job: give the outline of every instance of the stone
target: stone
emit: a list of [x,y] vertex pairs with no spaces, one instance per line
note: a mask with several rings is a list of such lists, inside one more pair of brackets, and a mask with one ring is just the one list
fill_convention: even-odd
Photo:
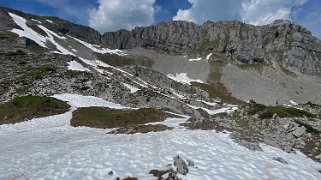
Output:
[[189,160],[187,160],[188,166],[194,166],[195,165],[193,161]]
[[177,168],[177,173],[184,175],[186,175],[188,172],[188,168],[186,162],[178,155],[174,157],[174,164]]
[[287,164],[288,164],[288,162],[282,158],[280,157],[274,157],[271,159],[273,159],[280,162],[280,163]]
[[160,177],[167,173],[171,172],[171,170],[162,170],[164,171],[160,170],[152,169],[154,170],[150,170],[149,174],[151,174],[156,177]]
[[321,160],[321,154],[320,154],[316,156],[315,157],[315,158]]
[[108,174],[108,175],[112,176],[113,175],[113,171],[109,171]]
[[295,135],[296,138],[300,138],[306,131],[306,128],[302,126],[296,128],[295,129],[292,133],[294,137]]

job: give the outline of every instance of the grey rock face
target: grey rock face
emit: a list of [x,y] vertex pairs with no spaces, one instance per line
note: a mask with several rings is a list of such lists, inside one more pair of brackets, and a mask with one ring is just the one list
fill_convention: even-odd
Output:
[[284,66],[303,73],[316,75],[321,73],[321,41],[315,37],[312,36],[310,31],[301,26],[285,20],[278,20],[271,24],[264,26],[254,26],[235,21],[211,22],[209,21],[201,25],[199,25],[189,22],[179,21],[159,24],[154,26],[134,28],[132,31],[120,30],[116,32],[105,33],[102,37],[102,44],[112,48],[125,49],[130,49],[138,46],[155,48],[171,54],[185,54],[193,56],[205,56],[210,53],[222,54],[226,57],[231,57],[238,63],[254,64],[261,63],[269,63],[272,61],[282,61]]
[[177,168],[177,173],[184,175],[186,175],[188,172],[188,168],[186,162],[178,155],[174,157],[174,164]]
[[300,138],[306,131],[306,128],[302,126],[301,127],[297,127],[292,133],[296,138]]
[[[223,60],[232,59],[234,63],[256,64],[269,63],[276,61],[282,62],[283,66],[302,73],[313,75],[321,75],[321,41],[311,35],[311,32],[304,27],[285,20],[278,20],[268,25],[262,26],[255,26],[235,21],[204,22],[201,26],[191,22],[177,21],[166,23],[160,23],[154,26],[144,27],[136,27],[132,31],[122,30],[114,32],[109,32],[102,35],[97,31],[91,28],[76,24],[54,17],[46,17],[36,16],[13,10],[6,8],[0,8],[0,18],[1,22],[0,31],[6,31],[14,28],[18,28],[7,12],[12,12],[21,16],[27,19],[27,24],[36,30],[41,31],[32,19],[39,21],[47,28],[59,34],[67,34],[87,42],[105,46],[114,49],[129,49],[141,46],[141,47],[150,48],[170,54],[196,56],[202,56],[204,59],[209,53],[213,53],[218,56],[223,57]],[[51,20],[53,23],[46,21]]]

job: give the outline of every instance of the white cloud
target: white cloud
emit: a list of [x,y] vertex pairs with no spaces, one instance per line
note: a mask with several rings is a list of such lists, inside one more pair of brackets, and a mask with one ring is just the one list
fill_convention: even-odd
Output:
[[138,0],[140,1],[134,0],[99,0],[99,5],[98,9],[91,9],[89,13],[89,25],[103,33],[103,32],[107,32],[114,31],[120,29],[126,29],[130,30],[136,26],[145,26],[153,24],[155,20],[154,19],[155,10],[153,6],[155,4],[155,0]]
[[295,9],[296,9],[308,2],[310,0],[244,0],[242,4],[242,12],[241,17],[242,21],[252,24],[257,25],[262,25],[270,23],[277,19],[291,19],[291,14],[295,13]]
[[301,6],[308,2],[310,0],[236,0],[224,0],[226,1],[218,0],[188,0],[192,5],[191,9],[183,10],[178,10],[177,15],[173,17],[173,20],[180,20],[191,21],[199,24],[204,22],[208,20],[216,21],[217,20],[240,20],[244,22],[256,25],[261,25],[270,23],[277,19],[291,19],[291,17],[298,9]]
[[192,5],[191,9],[183,10],[182,9],[178,10],[177,15],[173,17],[173,20],[179,20],[192,21],[199,24],[209,20],[215,21],[216,20],[233,20],[240,19],[241,7],[241,5],[242,1],[238,0],[223,0],[225,1],[217,0],[188,0]]

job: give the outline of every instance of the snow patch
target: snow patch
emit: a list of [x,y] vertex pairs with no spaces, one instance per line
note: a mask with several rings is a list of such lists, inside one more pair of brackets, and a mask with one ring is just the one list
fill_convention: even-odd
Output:
[[91,44],[81,40],[73,37],[72,36],[68,36],[71,38],[77,41],[88,48],[95,52],[103,54],[107,53],[110,54],[116,54],[120,56],[124,56],[126,55],[124,51],[120,50],[117,49],[113,50],[106,48],[102,48],[98,45]]
[[40,24],[42,24],[42,22],[38,20],[34,19],[31,19],[31,20]]
[[95,106],[106,107],[114,109],[134,109],[129,107],[128,107],[118,104],[108,101],[104,100],[104,99],[92,96],[86,96],[75,94],[71,94],[65,93],[67,94],[58,94],[51,96],[59,100],[66,101],[72,106],[75,107],[88,107]]
[[203,59],[200,57],[193,59],[189,59],[189,61],[199,61]]
[[174,95],[181,99],[186,99],[186,97],[185,96],[180,94],[173,89],[172,88],[170,89]]
[[290,100],[290,104],[296,106],[298,105],[298,103],[292,100]]
[[166,118],[164,121],[160,122],[156,122],[150,123],[147,124],[157,125],[155,124],[160,124],[165,125],[169,127],[180,128],[178,127],[182,128],[184,127],[180,126],[180,124],[186,122],[186,120],[187,120],[191,117],[187,116],[187,117],[177,118]]
[[210,58],[213,54],[214,53],[211,53],[207,55],[206,60],[209,60]]
[[131,91],[130,92],[130,93],[134,93],[138,91],[139,89],[140,91],[140,89],[128,84],[124,83],[122,84]]
[[54,24],[54,22],[50,20],[46,19],[47,22]]
[[217,106],[218,103],[216,102],[209,102],[201,100],[197,100],[195,101],[201,102],[210,106]]
[[38,25],[38,27],[45,31],[48,35],[52,35],[60,39],[67,39],[63,36],[61,36],[54,32],[48,29],[41,25]]
[[190,85],[192,83],[190,82],[195,82],[204,83],[204,82],[198,79],[192,79],[187,76],[187,73],[176,73],[175,75],[171,74],[168,74],[167,77],[175,81],[180,82],[184,84],[186,84]]
[[12,18],[16,24],[22,28],[23,30],[18,29],[14,29],[10,30],[12,32],[17,34],[21,37],[25,37],[30,39],[34,41],[41,46],[46,48],[47,46],[45,45],[46,39],[46,38],[27,26],[26,23],[28,21],[24,18],[20,16],[16,15],[12,13],[8,13]]
[[69,70],[82,71],[90,71],[90,70],[84,67],[79,63],[77,61],[73,60],[74,61],[68,62],[68,68]]
[[19,133],[26,132],[30,132],[41,129],[44,130],[48,128],[61,126],[70,125],[70,121],[72,117],[72,112],[74,111],[74,107],[73,109],[63,114],[55,115],[46,117],[38,118],[31,119],[31,120],[13,124],[8,124],[0,125],[0,135],[2,134],[6,134],[14,132]]
[[221,113],[227,113],[229,114],[234,112],[239,109],[238,108],[237,106],[230,106],[218,109],[211,110],[206,108],[196,106],[188,104],[186,105],[194,109],[201,109],[207,112],[208,114],[213,115]]
[[60,52],[65,55],[74,55],[73,53],[63,47],[55,41],[53,36],[56,36],[57,38],[64,39],[64,37],[61,37],[55,33],[51,31],[45,27],[41,25],[38,25],[38,27],[42,29],[42,30],[46,32],[46,34],[50,37],[46,38],[46,39],[53,43]]

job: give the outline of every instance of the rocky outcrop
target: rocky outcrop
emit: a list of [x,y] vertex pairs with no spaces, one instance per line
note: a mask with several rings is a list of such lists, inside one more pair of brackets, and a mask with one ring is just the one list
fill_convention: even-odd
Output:
[[177,172],[180,174],[185,175],[188,173],[188,168],[186,162],[178,155],[174,157],[174,164],[177,168]]
[[125,49],[130,49],[139,46],[150,48],[155,48],[171,54],[184,54],[196,56],[207,56],[209,53],[222,54],[226,57],[231,57],[238,63],[248,63],[252,64],[263,63],[271,63],[271,61],[280,61],[287,67],[300,72],[310,74],[320,74],[321,70],[321,41],[311,35],[311,32],[302,26],[298,25],[286,20],[277,20],[271,24],[264,26],[255,26],[246,24],[236,21],[207,22],[201,25],[190,22],[179,21],[159,24],[154,26],[144,27],[137,27],[131,31],[121,30],[115,32],[105,33],[102,37],[102,44],[112,48]]
[[20,16],[26,19],[27,21],[28,26],[29,26],[37,31],[42,31],[35,25],[39,22],[44,26],[53,31],[60,34],[66,34],[91,43],[96,44],[101,44],[101,36],[99,32],[89,27],[72,23],[68,21],[56,17],[38,16],[37,16],[19,11],[3,7],[0,7],[0,31],[6,31],[14,29],[12,28],[16,28],[20,29],[21,28],[17,26],[12,19],[8,14],[8,12],[10,12]]

